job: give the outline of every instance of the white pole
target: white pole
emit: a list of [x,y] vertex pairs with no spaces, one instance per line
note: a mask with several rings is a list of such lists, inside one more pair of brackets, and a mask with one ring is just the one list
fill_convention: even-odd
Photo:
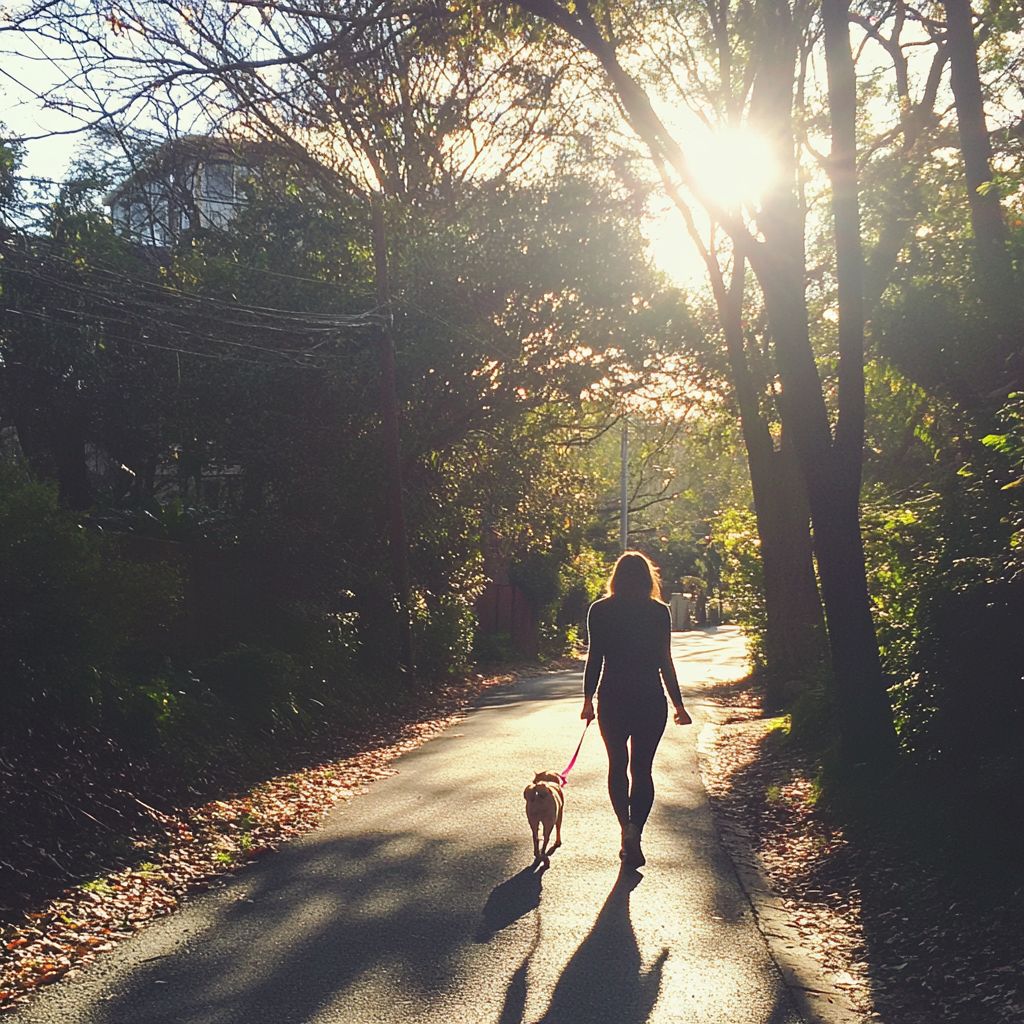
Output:
[[621,436],[621,464],[620,487],[620,551],[625,552],[628,547],[629,521],[628,494],[628,424],[623,418]]

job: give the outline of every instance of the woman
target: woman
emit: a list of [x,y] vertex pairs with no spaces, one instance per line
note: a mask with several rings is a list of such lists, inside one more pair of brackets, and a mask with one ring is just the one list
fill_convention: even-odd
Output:
[[657,567],[641,552],[626,552],[619,558],[607,585],[606,596],[592,605],[588,614],[589,652],[584,675],[584,703],[581,719],[592,720],[595,716],[593,699],[599,693],[597,718],[609,759],[608,787],[612,806],[622,828],[621,858],[628,867],[641,867],[645,862],[640,843],[642,831],[654,801],[653,758],[667,722],[666,688],[675,709],[674,720],[679,726],[692,723],[683,705],[671,653],[671,625],[668,607],[660,599],[660,580]]

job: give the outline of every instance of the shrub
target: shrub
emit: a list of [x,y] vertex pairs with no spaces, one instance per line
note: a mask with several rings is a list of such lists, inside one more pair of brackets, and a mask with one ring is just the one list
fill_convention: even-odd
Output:
[[425,590],[415,595],[413,611],[414,647],[418,673],[427,678],[439,678],[458,675],[468,667],[473,647],[474,613],[471,601],[461,593],[436,595]]
[[722,586],[736,622],[740,625],[748,639],[748,651],[754,668],[763,668],[765,664],[765,641],[767,629],[767,610],[764,593],[763,572],[755,514],[746,509],[729,509],[719,516],[714,527],[715,536],[721,539],[724,555],[722,570]]
[[931,589],[940,586],[938,564],[941,554],[940,500],[936,494],[926,494],[904,502],[868,501],[862,507],[862,526],[869,591],[879,645],[885,671],[899,679],[908,676],[918,637],[917,608]]
[[59,508],[56,487],[36,482],[15,467],[0,466],[0,720],[11,730],[55,716],[65,721],[83,723],[116,714],[118,705],[135,706],[139,700],[133,689],[152,685],[152,672],[162,659],[161,642],[180,605],[181,580],[167,564],[141,565],[123,559],[104,535],[86,529],[73,514]]
[[586,634],[586,619],[590,604],[600,597],[611,570],[611,565],[602,553],[584,546],[580,552],[561,566],[559,577],[561,600],[558,616],[558,624],[565,629],[566,638],[571,640],[573,628],[577,638]]
[[929,763],[952,772],[972,771],[1017,749],[1024,726],[1024,635],[1019,627],[1024,618],[1024,580],[1000,578],[991,567],[963,561],[955,569],[961,580],[947,579],[949,589],[935,589],[918,611],[919,638],[911,663],[912,675],[894,690],[903,746],[917,763]]
[[296,704],[296,696],[301,684],[300,671],[294,659],[275,649],[258,645],[240,644],[236,648],[221,653],[198,668],[196,675],[230,720],[240,727],[236,731],[246,733],[264,731],[272,734],[281,731],[290,735],[298,731],[305,718]]
[[511,634],[504,632],[486,634],[478,632],[474,638],[472,653],[474,661],[484,664],[508,664],[518,660],[519,656],[512,642]]

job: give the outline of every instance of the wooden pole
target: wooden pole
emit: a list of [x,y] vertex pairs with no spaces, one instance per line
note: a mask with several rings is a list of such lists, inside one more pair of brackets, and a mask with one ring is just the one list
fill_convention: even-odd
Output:
[[400,653],[401,667],[411,682],[415,679],[414,653],[410,615],[408,553],[408,543],[404,517],[398,401],[397,394],[384,213],[381,194],[375,193],[372,198],[372,233],[377,303],[386,320],[377,336],[380,378],[380,406],[388,481],[387,494],[393,597],[397,607],[400,638]]

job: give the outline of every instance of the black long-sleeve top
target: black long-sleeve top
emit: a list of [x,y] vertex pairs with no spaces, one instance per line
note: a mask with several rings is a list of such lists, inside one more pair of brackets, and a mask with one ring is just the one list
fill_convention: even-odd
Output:
[[671,655],[671,622],[668,606],[651,599],[638,601],[614,596],[599,600],[591,606],[588,616],[589,650],[584,676],[584,695],[591,699],[600,688],[601,698],[636,700],[661,696],[663,683],[674,706],[680,708],[683,704]]

